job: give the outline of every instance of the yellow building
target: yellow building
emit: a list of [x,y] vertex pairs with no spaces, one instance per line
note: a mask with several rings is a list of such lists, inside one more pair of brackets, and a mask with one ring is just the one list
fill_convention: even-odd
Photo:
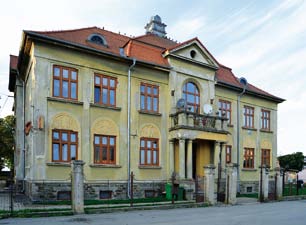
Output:
[[[224,168],[226,163],[238,163],[239,179],[238,192],[258,192],[259,165],[266,164],[272,168],[276,167],[277,143],[277,105],[284,100],[247,83],[245,79],[238,79],[229,68],[219,63],[209,52],[197,38],[178,43],[166,37],[165,26],[159,16],[154,16],[146,26],[146,34],[133,38],[95,27],[72,30],[43,32],[33,31],[24,31],[18,58],[11,55],[9,90],[15,93],[15,114],[17,118],[15,164],[16,179],[20,185],[33,200],[38,199],[42,183],[47,187],[49,199],[60,199],[62,192],[68,190],[70,175],[70,161],[74,159],[83,160],[86,190],[85,196],[92,198],[117,198],[126,197],[129,188],[130,172],[134,173],[137,189],[136,196],[143,197],[151,193],[160,194],[174,172],[182,185],[192,185],[196,176],[204,176],[203,166],[210,164],[218,165],[221,160],[219,177],[224,180]],[[154,187],[147,184],[154,181]]]

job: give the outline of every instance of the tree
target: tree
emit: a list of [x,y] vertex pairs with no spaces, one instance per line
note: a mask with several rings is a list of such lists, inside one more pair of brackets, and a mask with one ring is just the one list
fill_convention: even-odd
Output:
[[295,152],[297,153],[288,154],[283,156],[279,156],[278,159],[281,167],[287,170],[290,169],[292,169],[300,171],[303,169],[304,165],[304,156],[302,152]]
[[15,122],[15,118],[13,115],[9,115],[4,118],[0,118],[0,171],[6,166],[10,168],[12,171],[13,167],[14,151],[14,146],[15,142],[14,142]]

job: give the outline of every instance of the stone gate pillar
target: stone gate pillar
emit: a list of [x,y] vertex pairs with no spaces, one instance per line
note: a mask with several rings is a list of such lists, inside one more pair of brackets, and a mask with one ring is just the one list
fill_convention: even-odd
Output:
[[260,171],[259,182],[259,200],[262,201],[266,201],[268,200],[269,182],[269,167],[268,167],[264,165],[259,167]]
[[84,179],[83,166],[85,163],[81,160],[73,160],[71,164],[72,169],[71,173],[72,191],[71,189],[72,197],[72,209],[75,214],[79,214],[84,213]]
[[233,163],[231,163],[226,165],[226,203],[229,204],[236,204],[237,202],[237,197],[236,199],[237,191],[237,164]]
[[279,200],[282,198],[283,192],[282,194],[283,186],[282,188],[283,183],[282,181],[283,177],[282,179],[283,174],[281,172],[280,168],[278,167],[276,168],[275,168],[276,184],[275,183],[276,187],[276,196],[277,200]]
[[208,204],[214,205],[216,201],[215,196],[214,190],[215,182],[215,166],[211,164],[210,165],[204,166],[204,171],[205,177],[204,182],[204,201],[210,203]]

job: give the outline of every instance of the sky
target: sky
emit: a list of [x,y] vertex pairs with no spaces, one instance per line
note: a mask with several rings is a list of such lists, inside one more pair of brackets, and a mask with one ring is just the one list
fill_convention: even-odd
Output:
[[152,1],[142,0],[56,0],[48,1],[26,0],[11,0],[1,2],[0,13],[0,27],[1,31],[0,44],[0,118],[12,113],[13,93],[8,92],[9,54],[18,55],[21,40],[22,30],[32,30],[43,31],[73,29],[78,28],[96,26],[115,32],[136,36],[144,34],[144,27],[151,17],[158,14],[166,25],[167,36],[181,42],[197,36],[219,62],[233,69],[236,76],[246,78],[249,82],[274,95],[286,99],[284,103],[279,104],[278,111],[278,155],[282,155],[300,151],[306,155],[306,146],[303,142],[306,132],[306,73],[306,0],[255,0],[251,1],[243,0],[239,1],[215,0],[156,0]]

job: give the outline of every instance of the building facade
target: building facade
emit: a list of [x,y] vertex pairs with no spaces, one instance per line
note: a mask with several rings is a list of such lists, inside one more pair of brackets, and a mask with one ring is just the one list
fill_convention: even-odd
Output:
[[146,34],[133,38],[95,27],[72,30],[44,32],[24,31],[19,56],[11,56],[9,90],[14,92],[15,100],[14,109],[17,120],[16,129],[15,167],[16,179],[22,189],[34,200],[39,199],[41,184],[47,185],[50,199],[59,199],[60,194],[69,184],[71,159],[84,160],[85,194],[91,198],[101,198],[101,192],[106,191],[111,198],[127,197],[123,190],[129,189],[130,175],[132,171],[138,186],[136,197],[145,197],[148,183],[154,181],[156,191],[163,191],[163,186],[174,172],[182,185],[192,184],[197,176],[204,176],[203,167],[208,164],[219,165],[221,178],[225,178],[223,169],[228,162],[238,164],[239,178],[238,192],[258,192],[259,166],[264,163],[272,168],[276,167],[277,143],[277,105],[284,100],[247,83],[245,79],[238,79],[229,68],[219,63],[209,52],[197,38],[178,43],[166,37],[165,26],[159,16],[154,16],[146,26]]

